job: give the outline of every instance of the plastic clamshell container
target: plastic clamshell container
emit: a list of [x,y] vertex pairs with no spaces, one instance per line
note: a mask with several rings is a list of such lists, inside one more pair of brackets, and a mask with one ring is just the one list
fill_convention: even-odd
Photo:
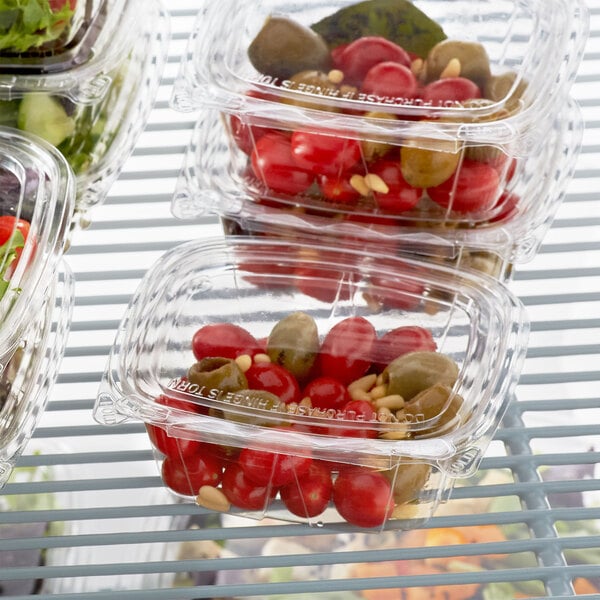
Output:
[[[0,262],[2,290],[0,297],[0,372],[5,370],[15,351],[21,342],[25,331],[37,318],[63,253],[74,208],[74,181],[72,173],[63,156],[54,148],[40,139],[11,129],[0,127],[0,218],[3,222],[3,234],[6,239],[0,247]],[[24,234],[22,229],[16,230],[18,218],[29,223],[28,233]],[[15,240],[14,246],[10,240]]]
[[13,69],[17,72],[27,71],[46,72],[50,70],[62,70],[77,62],[81,62],[91,49],[91,43],[104,17],[104,12],[116,3],[108,0],[67,0],[60,2],[49,0],[39,0],[34,7],[32,2],[13,3],[0,9],[0,19],[2,23],[0,34],[0,62],[3,68]]
[[[94,416],[101,424],[114,425],[130,420],[146,423],[167,486],[183,497],[209,507],[260,518],[265,516],[314,524],[346,521],[361,527],[382,527],[396,519],[403,528],[430,516],[439,502],[448,495],[454,479],[474,472],[510,400],[526,350],[528,326],[523,306],[504,285],[492,278],[452,269],[409,257],[393,257],[352,248],[243,237],[189,242],[166,253],[148,272],[134,296],[119,329],[95,405]],[[366,478],[386,510],[357,521],[336,499],[345,477],[352,484],[354,475]],[[332,499],[317,515],[286,503],[284,487],[294,496],[309,468],[324,471],[323,484],[333,488]],[[317,388],[327,377],[336,379],[334,399],[327,400]],[[252,336],[229,338],[230,327],[242,328]],[[213,474],[205,480],[203,469],[196,461],[203,460]],[[269,372],[281,383],[270,386]]]
[[[188,147],[172,201],[172,212],[177,218],[192,219],[211,214],[218,214],[225,223],[225,232],[279,237],[303,235],[358,240],[395,253],[396,248],[451,262],[461,267],[475,267],[506,281],[510,276],[513,264],[526,262],[535,255],[561,203],[574,171],[582,140],[583,118],[576,102],[569,98],[568,106],[556,117],[541,152],[527,161],[517,184],[513,189],[512,209],[497,218],[474,227],[441,227],[434,223],[424,224],[419,229],[399,219],[379,218],[371,223],[367,214],[355,212],[352,218],[342,212],[326,214],[318,210],[308,210],[300,203],[284,203],[263,195],[247,181],[246,160],[233,160],[217,110],[204,111],[198,120]],[[527,202],[517,202],[516,198],[525,198]]]
[[30,440],[44,410],[58,375],[70,328],[74,298],[74,276],[64,260],[50,276],[42,305],[23,330],[19,344],[0,374],[0,489],[6,483],[17,460]]
[[[208,2],[200,13],[172,95],[172,106],[183,111],[209,107],[222,111],[235,165],[245,161],[248,184],[261,195],[334,215],[374,215],[419,225],[431,222],[446,226],[475,225],[499,217],[507,207],[506,199],[519,180],[528,160],[540,152],[557,113],[561,112],[580,60],[588,26],[588,12],[582,3],[562,0],[447,2],[427,0],[385,9],[377,0],[358,4],[346,0],[315,4],[267,0],[250,5],[239,0],[228,0],[217,5]],[[403,68],[407,83],[388,91],[390,75],[362,71],[369,56],[385,57],[371,69],[391,64],[387,51],[364,44],[354,51],[351,45],[383,34],[377,29],[370,29],[363,23],[386,23],[414,19],[413,15],[401,13],[407,5],[426,14],[443,32],[432,33],[421,22],[418,27],[431,33],[430,42],[401,39],[410,56],[393,58],[394,69]],[[471,90],[462,95],[452,91],[436,91],[433,85],[458,85],[455,80],[468,81]],[[459,61],[459,78],[438,73],[440,62]],[[451,48],[441,51],[433,43],[442,37]],[[375,19],[365,18],[368,10],[381,12]],[[353,16],[336,17],[337,11],[354,11]],[[390,27],[385,43],[398,33]],[[292,28],[280,26],[282,21],[295,23]]]
[[63,69],[43,73],[23,72],[17,74],[0,60],[0,118],[3,124],[38,135],[59,149],[65,156],[76,176],[77,186],[77,217],[85,225],[87,210],[103,201],[134,147],[145,126],[157,92],[166,55],[169,35],[169,17],[158,0],[107,1],[103,2],[89,50]]

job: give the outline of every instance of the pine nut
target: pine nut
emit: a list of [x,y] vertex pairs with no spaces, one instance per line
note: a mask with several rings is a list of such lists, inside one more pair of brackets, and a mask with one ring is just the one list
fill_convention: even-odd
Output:
[[369,173],[364,178],[365,183],[369,189],[378,193],[385,194],[389,193],[389,187],[381,177],[377,174]]
[[450,78],[459,77],[461,72],[461,64],[459,58],[452,58],[448,63],[441,73],[439,77],[441,79],[446,78]]
[[348,386],[348,390],[350,394],[355,390],[360,390],[366,392],[372,388],[375,383],[377,377],[376,374],[370,374],[362,377],[352,382]]
[[378,385],[374,387],[369,391],[370,395],[373,400],[377,400],[386,396],[387,394],[387,386],[382,384],[383,385]]
[[361,400],[369,402],[371,402],[371,397],[368,392],[365,391],[360,389],[356,389],[352,391],[349,390],[349,394],[353,401],[354,400]]
[[365,182],[365,180],[362,176],[358,174],[354,174],[350,179],[350,183],[351,187],[357,191],[357,192],[363,196],[368,196],[370,192],[369,188]]
[[270,363],[271,359],[267,354],[263,353],[258,353],[254,355],[254,362],[257,363]]
[[222,491],[216,487],[205,485],[200,488],[196,501],[198,505],[211,510],[222,512],[228,512],[231,507],[230,502]]
[[414,76],[418,78],[422,71],[424,66],[424,60],[421,58],[416,58],[411,64],[410,69]]
[[408,438],[408,427],[404,424],[400,424],[396,426],[394,430],[387,431],[379,436],[380,438],[390,440],[402,440]]
[[250,368],[252,364],[252,356],[246,354],[238,356],[234,359],[239,368],[242,372],[246,372]]
[[403,408],[405,404],[404,398],[398,394],[393,394],[384,396],[374,401],[375,408],[381,408],[385,407],[391,410],[398,410]]
[[308,408],[312,408],[312,403],[311,398],[307,396],[308,397],[305,397],[300,401],[299,406],[303,406]]
[[341,83],[342,82],[344,78],[344,74],[341,70],[337,69],[332,69],[327,75],[328,80],[332,83],[337,85]]

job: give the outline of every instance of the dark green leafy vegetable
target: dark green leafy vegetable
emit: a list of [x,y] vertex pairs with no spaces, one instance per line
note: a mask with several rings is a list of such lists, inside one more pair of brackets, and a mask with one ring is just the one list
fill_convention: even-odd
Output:
[[0,0],[0,51],[9,50],[13,52],[25,52],[30,49],[39,47],[60,38],[66,25],[71,21],[74,11],[67,2],[59,9],[53,8],[52,3],[47,0]]
[[364,36],[382,36],[399,45],[407,51],[425,58],[432,47],[447,37],[442,28],[408,0],[367,0],[344,8],[314,24],[311,28],[323,37],[332,48],[347,43]]
[[8,241],[0,247],[0,300],[3,296],[8,288],[10,282],[4,278],[5,273],[17,256],[17,250],[23,247],[25,243],[24,237],[20,231],[16,230]]

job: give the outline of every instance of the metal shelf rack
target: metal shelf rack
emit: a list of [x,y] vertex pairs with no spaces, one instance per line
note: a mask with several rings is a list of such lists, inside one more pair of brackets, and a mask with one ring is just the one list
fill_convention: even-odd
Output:
[[[179,504],[162,491],[145,434],[140,426],[128,425],[109,431],[92,421],[91,411],[106,357],[125,306],[146,269],[167,249],[190,238],[221,234],[220,224],[209,218],[191,223],[174,220],[170,213],[170,200],[194,118],[171,111],[167,102],[197,5],[193,0],[169,1],[173,30],[169,62],[149,125],[104,206],[95,211],[91,228],[77,233],[67,257],[77,279],[74,319],[60,376],[42,421],[16,471],[34,474],[32,480],[9,483],[1,493],[37,501],[36,507],[0,513],[0,524],[53,523],[50,531],[16,539],[0,539],[0,550],[40,552],[41,565],[0,570],[0,586],[16,581],[39,580],[29,591],[4,593],[7,600],[21,600],[32,595],[55,600],[130,600],[218,598],[359,598],[361,590],[377,590],[369,598],[404,598],[385,594],[386,589],[414,591],[408,598],[445,598],[434,591],[478,584],[534,582],[538,597],[569,598],[576,595],[574,584],[579,578],[599,578],[600,564],[580,561],[581,556],[600,556],[600,285],[600,62],[600,0],[590,0],[591,35],[573,93],[582,107],[586,123],[583,148],[575,176],[565,200],[537,258],[519,268],[511,285],[527,305],[532,323],[529,353],[516,398],[482,465],[479,475],[457,487],[449,504],[427,524],[425,531],[497,526],[521,531],[518,539],[424,546],[409,536],[356,534],[344,527],[331,531],[277,523],[258,524],[241,519],[220,522],[198,507]],[[414,570],[392,577],[383,567],[392,563],[431,565],[437,560],[467,565],[450,571]],[[468,568],[470,558],[503,555],[504,561],[493,568]],[[383,568],[368,577],[354,567],[366,563]]]

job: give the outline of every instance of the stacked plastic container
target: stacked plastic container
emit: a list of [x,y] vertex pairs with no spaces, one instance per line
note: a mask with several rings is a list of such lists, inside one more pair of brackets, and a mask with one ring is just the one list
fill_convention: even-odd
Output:
[[2,124],[38,135],[59,149],[76,175],[77,193],[75,224],[87,225],[89,209],[103,201],[145,127],[159,84],[168,42],[168,18],[158,0],[72,0],[66,1],[43,0],[34,11],[29,3],[0,11],[3,23],[0,33],[0,120]]
[[45,406],[52,386],[57,376],[70,323],[73,300],[73,280],[69,269],[62,259],[65,242],[74,210],[74,181],[67,163],[57,151],[43,141],[10,129],[0,128],[0,237],[0,466],[0,487],[5,483],[16,460],[29,440]]
[[507,287],[514,264],[532,258],[553,218],[571,177],[581,138],[581,116],[569,93],[587,33],[587,13],[582,3],[559,0],[453,2],[433,0],[291,2],[227,0],[203,4],[175,85],[172,106],[181,111],[200,111],[173,203],[173,214],[186,219],[214,213],[223,220],[224,239],[191,242],[166,254],[145,277],[121,326],[96,404],[96,420],[109,425],[132,419],[145,422],[165,485],[181,498],[224,512],[328,525],[343,523],[366,528],[410,528],[428,518],[449,494],[456,479],[474,473],[512,397],[526,350],[528,327],[524,308]]

